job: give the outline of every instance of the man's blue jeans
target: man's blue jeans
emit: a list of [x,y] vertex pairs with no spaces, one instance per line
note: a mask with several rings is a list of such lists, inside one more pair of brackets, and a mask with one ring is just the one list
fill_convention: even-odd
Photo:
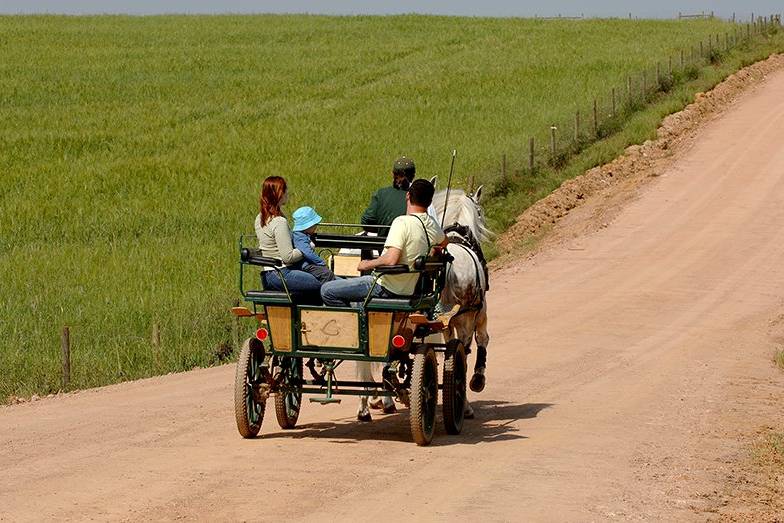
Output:
[[321,288],[321,297],[325,305],[339,307],[350,306],[351,302],[364,302],[372,286],[373,288],[372,296],[377,297],[388,294],[378,283],[373,287],[374,276],[361,276],[361,277],[341,279],[328,282],[323,284]]
[[[297,303],[302,304],[319,305],[320,301],[319,290],[322,284],[315,276],[304,271],[285,268],[279,269],[285,279],[286,286],[291,294],[293,300]],[[264,288],[268,290],[272,290],[283,291],[283,286],[280,277],[276,271],[262,271],[262,279]]]

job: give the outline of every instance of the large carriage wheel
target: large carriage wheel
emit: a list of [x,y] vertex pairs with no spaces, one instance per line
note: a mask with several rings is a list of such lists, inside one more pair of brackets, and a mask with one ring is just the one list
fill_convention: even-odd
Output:
[[234,403],[236,423],[239,433],[245,438],[253,438],[259,433],[264,415],[266,400],[259,397],[259,387],[263,382],[262,364],[264,359],[264,349],[262,343],[253,337],[244,342],[238,359],[235,377]]
[[448,434],[455,435],[462,431],[466,401],[466,358],[464,345],[459,339],[452,339],[447,344],[443,372],[442,410],[445,429]]
[[282,371],[282,385],[288,389],[284,392],[278,393],[275,398],[275,405],[277,421],[281,428],[286,429],[292,429],[296,426],[301,406],[302,395],[301,391],[303,375],[303,363],[302,358],[282,357],[280,364]]
[[423,351],[415,355],[412,373],[410,400],[410,426],[413,439],[420,446],[428,445],[432,441],[435,424],[438,390],[437,362],[435,352],[430,346]]

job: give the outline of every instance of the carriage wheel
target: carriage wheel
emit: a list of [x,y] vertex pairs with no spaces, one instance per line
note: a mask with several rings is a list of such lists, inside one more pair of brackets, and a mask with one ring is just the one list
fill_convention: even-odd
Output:
[[266,400],[259,397],[259,387],[263,382],[262,363],[264,359],[264,351],[263,344],[254,338],[250,338],[243,343],[237,364],[235,378],[234,402],[236,423],[239,432],[243,438],[253,438],[259,433],[264,415]]
[[459,339],[453,339],[447,343],[443,374],[442,410],[445,429],[448,434],[455,435],[460,433],[463,426],[466,401],[466,358],[464,345]]
[[283,377],[282,384],[289,390],[277,394],[275,398],[275,403],[276,415],[279,426],[283,429],[293,429],[296,425],[300,411],[302,396],[301,392],[303,373],[303,363],[302,358],[283,357],[280,364],[283,370]]
[[424,351],[415,355],[412,373],[410,400],[410,426],[413,439],[420,446],[428,445],[432,441],[435,424],[438,390],[437,362],[435,352],[432,347],[427,347]]

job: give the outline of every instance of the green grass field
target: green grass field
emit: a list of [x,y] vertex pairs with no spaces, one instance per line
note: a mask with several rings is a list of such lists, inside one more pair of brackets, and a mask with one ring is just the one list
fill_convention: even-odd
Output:
[[[183,16],[108,17],[0,17],[0,346],[0,398],[59,390],[59,338],[62,325],[71,325],[73,389],[217,363],[228,355],[232,337],[228,308],[236,298],[236,242],[238,234],[252,230],[260,181],[272,173],[285,176],[291,185],[289,212],[302,203],[312,205],[329,221],[357,221],[373,190],[388,183],[391,161],[402,153],[416,158],[419,176],[446,175],[451,148],[459,150],[458,184],[475,174],[481,183],[497,184],[497,161],[503,152],[522,151],[529,135],[540,135],[552,122],[571,121],[576,106],[588,107],[594,95],[683,48],[734,28],[722,21],[550,21],[432,17]],[[492,215],[498,228],[554,179],[499,198]],[[161,349],[151,349],[151,324],[161,324]]]

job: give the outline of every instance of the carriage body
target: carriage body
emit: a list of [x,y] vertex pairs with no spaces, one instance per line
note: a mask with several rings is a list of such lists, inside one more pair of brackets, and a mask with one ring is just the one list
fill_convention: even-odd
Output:
[[[235,410],[239,432],[245,437],[253,437],[259,432],[266,400],[274,395],[278,421],[282,428],[294,428],[305,394],[312,395],[310,402],[335,403],[341,401],[334,396],[389,396],[405,402],[411,401],[412,434],[417,444],[428,444],[432,438],[437,388],[443,389],[445,416],[448,432],[457,434],[462,426],[462,411],[465,398],[465,349],[453,343],[445,343],[442,333],[447,326],[431,319],[444,284],[449,255],[432,256],[418,260],[416,271],[420,273],[416,296],[401,298],[368,298],[359,307],[336,307],[303,304],[285,288],[281,291],[246,288],[256,286],[259,281],[259,269],[278,270],[278,262],[265,257],[257,250],[249,246],[256,238],[246,236],[240,238],[240,289],[247,306],[233,308],[236,315],[255,318],[258,322],[257,335],[246,341],[238,362],[235,390]],[[347,277],[359,276],[350,269],[358,264],[360,251],[382,251],[384,238],[330,232],[316,236],[315,244],[337,274]],[[383,364],[385,370],[381,380],[338,379],[335,370],[346,361]],[[436,353],[444,353],[445,363],[442,384],[438,384]],[[380,268],[390,274],[410,271],[405,265]],[[344,229],[360,226],[321,224],[326,229]]]

